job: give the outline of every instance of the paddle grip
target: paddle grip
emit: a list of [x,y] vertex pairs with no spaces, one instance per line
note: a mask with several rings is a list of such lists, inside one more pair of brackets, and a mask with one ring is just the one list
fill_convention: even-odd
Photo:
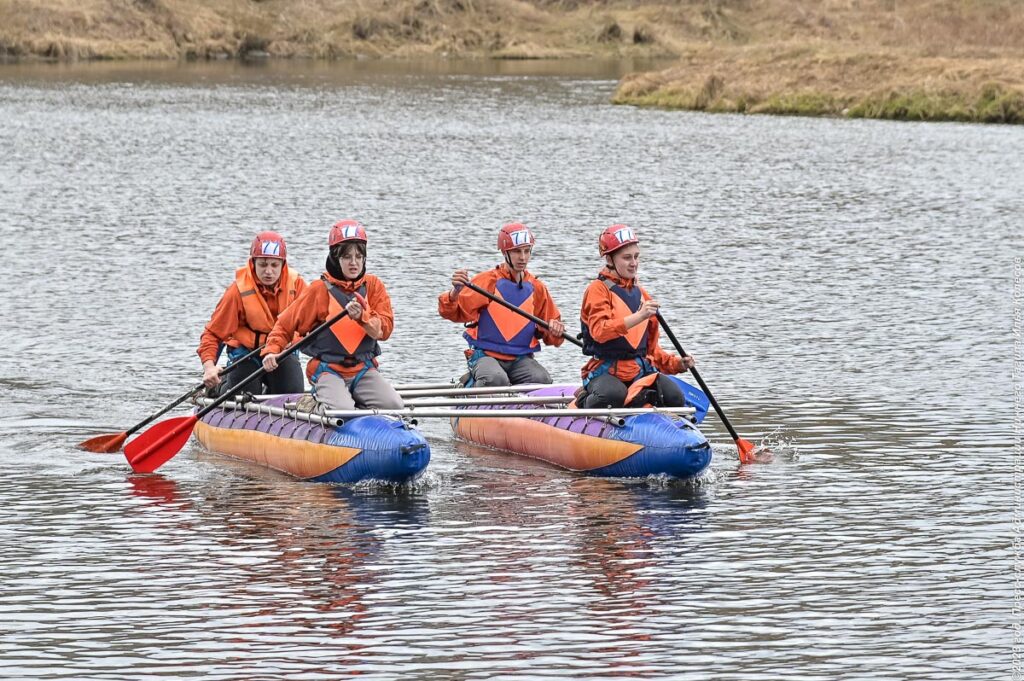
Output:
[[[484,289],[470,282],[466,282],[465,286],[478,293],[512,311],[522,315],[542,328],[550,331],[550,327],[547,322],[532,314],[527,312],[516,306],[502,299],[495,296]],[[562,337],[582,349],[583,345],[580,340],[563,332]]]

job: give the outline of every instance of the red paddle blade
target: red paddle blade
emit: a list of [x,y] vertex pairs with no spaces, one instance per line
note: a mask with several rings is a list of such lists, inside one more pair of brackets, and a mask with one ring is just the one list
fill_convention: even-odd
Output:
[[198,419],[195,415],[172,418],[158,423],[147,430],[125,447],[125,456],[134,471],[141,473],[152,473],[178,453],[188,440]]
[[101,453],[112,453],[119,452],[121,448],[128,436],[127,432],[113,434],[106,434],[89,439],[78,444],[79,448],[90,452]]
[[749,441],[742,438],[737,438],[735,442],[739,453],[740,462],[744,464],[753,463],[769,463],[773,460],[773,456],[770,450],[766,449],[757,449],[754,444]]

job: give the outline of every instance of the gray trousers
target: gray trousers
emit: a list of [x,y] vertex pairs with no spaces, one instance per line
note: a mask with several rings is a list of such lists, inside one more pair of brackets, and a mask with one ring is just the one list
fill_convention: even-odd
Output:
[[504,361],[488,356],[481,357],[472,371],[475,387],[516,385],[525,384],[551,384],[552,380],[547,370],[531,355],[522,355],[513,360]]
[[354,390],[350,390],[351,379],[343,381],[339,376],[326,371],[320,374],[315,384],[315,394],[317,401],[323,404],[329,409],[345,410],[358,408],[399,409],[405,406],[402,398],[386,379],[375,368],[369,368],[358,381]]

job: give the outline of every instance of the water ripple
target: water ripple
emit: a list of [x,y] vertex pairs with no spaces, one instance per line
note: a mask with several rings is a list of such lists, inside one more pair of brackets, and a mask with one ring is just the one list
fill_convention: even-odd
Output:
[[[19,288],[0,298],[10,361],[0,373],[0,541],[0,676],[29,679],[223,679],[414,678],[935,679],[1002,679],[1009,664],[1010,536],[1011,254],[1020,254],[1022,155],[1019,128],[700,115],[609,107],[614,77],[591,73],[386,70],[296,65],[246,71],[234,65],[187,65],[166,70],[0,68],[0,207],[10,280]],[[131,475],[121,455],[86,454],[73,445],[91,434],[124,430],[198,380],[197,335],[256,228],[284,231],[296,269],[310,276],[321,270],[326,226],[343,216],[360,217],[371,231],[370,264],[391,290],[398,322],[382,358],[384,372],[403,381],[436,380],[463,372],[459,329],[436,318],[436,299],[455,266],[491,267],[496,226],[518,218],[537,228],[536,270],[570,320],[597,266],[595,236],[607,223],[631,222],[645,241],[643,276],[740,434],[775,450],[774,463],[740,468],[732,440],[712,414],[705,425],[716,459],[700,481],[590,479],[452,439],[446,423],[423,423],[434,456],[427,474],[413,485],[336,487],[306,484],[188,446],[155,475]],[[565,348],[542,353],[557,381],[577,381],[580,358]]]

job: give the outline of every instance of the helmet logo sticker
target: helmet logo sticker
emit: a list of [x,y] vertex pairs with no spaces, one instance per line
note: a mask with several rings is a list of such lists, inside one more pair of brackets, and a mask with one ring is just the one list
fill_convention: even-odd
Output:
[[344,239],[349,239],[356,238],[359,236],[358,232],[359,226],[345,226],[341,228]]
[[623,227],[623,228],[616,230],[614,234],[619,243],[622,243],[628,240],[633,240],[636,238],[631,228],[627,227]]
[[261,251],[264,256],[280,257],[281,246],[279,242],[271,241],[266,241],[261,243]]

